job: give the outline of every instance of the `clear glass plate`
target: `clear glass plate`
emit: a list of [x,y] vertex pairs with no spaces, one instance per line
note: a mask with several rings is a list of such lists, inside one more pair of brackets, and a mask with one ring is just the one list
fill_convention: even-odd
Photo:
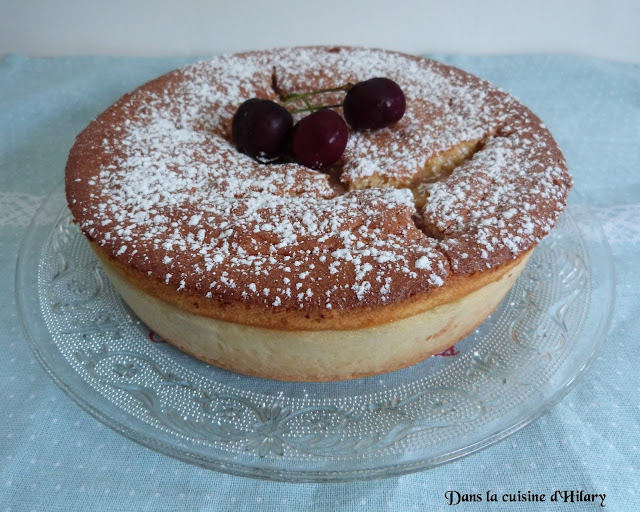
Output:
[[426,469],[462,457],[499,441],[542,415],[566,395],[588,368],[605,338],[612,312],[614,282],[611,255],[601,228],[585,206],[572,202],[555,229],[535,251],[522,276],[494,314],[478,330],[446,352],[414,366],[382,376],[337,383],[287,383],[243,376],[200,362],[163,343],[141,323],[116,294],[66,208],[63,187],[58,187],[38,212],[28,230],[18,260],[16,291],[23,324],[34,353],[55,382],[76,402],[102,422],[131,439],[159,452],[208,468],[244,476],[291,481],[347,481],[392,476]]

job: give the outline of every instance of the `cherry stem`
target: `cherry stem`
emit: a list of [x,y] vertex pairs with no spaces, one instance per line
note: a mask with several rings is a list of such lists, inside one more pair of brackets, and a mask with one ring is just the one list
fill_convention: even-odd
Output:
[[308,106],[301,108],[294,109],[289,111],[291,114],[295,114],[305,112],[313,112],[324,109],[337,108],[343,107],[343,103],[338,104],[328,105],[314,105],[308,104]]
[[[348,83],[344,85],[339,87],[322,89],[308,92],[306,93],[293,93],[287,94],[282,98],[281,105],[285,106],[296,101],[300,100],[304,101],[308,108],[312,108],[319,109],[312,106],[306,101],[309,97],[325,93],[342,91],[347,92],[353,87],[353,84]],[[329,107],[320,107],[323,108],[331,108]]]

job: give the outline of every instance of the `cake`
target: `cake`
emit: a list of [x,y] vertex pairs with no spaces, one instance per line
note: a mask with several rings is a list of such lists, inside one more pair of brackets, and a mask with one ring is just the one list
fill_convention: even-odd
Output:
[[[118,292],[142,321],[178,348],[214,365],[249,375],[285,380],[324,381],[351,379],[400,369],[446,349],[475,329],[494,310],[516,280],[538,242],[549,233],[564,206],[572,182],[560,149],[538,117],[507,93],[463,71],[428,59],[382,50],[338,47],[310,47],[251,52],[217,57],[166,74],[127,94],[95,119],[77,136],[66,165],[66,191],[69,208]],[[375,77],[388,77],[400,85],[406,96],[406,113],[396,124],[379,130],[351,131],[342,159],[322,173],[289,161],[265,165],[238,151],[231,142],[231,121],[240,103],[254,97],[276,100],[284,93],[330,88]],[[328,102],[340,102],[339,92],[329,93]]]

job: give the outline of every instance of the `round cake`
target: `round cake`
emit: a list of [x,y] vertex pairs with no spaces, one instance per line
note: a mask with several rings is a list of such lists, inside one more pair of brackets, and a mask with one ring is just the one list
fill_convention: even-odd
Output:
[[[123,299],[149,327],[179,348],[207,362],[245,374],[284,380],[329,381],[356,378],[404,368],[450,347],[484,321],[512,286],[538,242],[550,231],[563,208],[572,182],[560,149],[539,118],[507,93],[464,71],[427,59],[382,50],[336,47],[308,47],[253,52],[219,57],[168,73],[125,95],[79,133],[66,166],[66,190],[69,208]],[[238,151],[231,142],[232,119],[240,104],[251,97],[278,101],[286,94],[331,88],[383,76],[398,83],[406,96],[406,113],[396,124],[379,130],[351,131],[342,159],[322,173],[289,161],[265,165]],[[329,92],[327,104],[339,104],[345,93]]]

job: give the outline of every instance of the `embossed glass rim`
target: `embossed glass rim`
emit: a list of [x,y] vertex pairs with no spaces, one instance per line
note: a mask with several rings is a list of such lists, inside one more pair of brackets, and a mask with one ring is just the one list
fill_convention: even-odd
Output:
[[[566,215],[571,217],[580,232],[582,248],[586,251],[590,270],[597,266],[597,272],[590,272],[591,296],[599,299],[589,301],[588,311],[578,337],[587,343],[589,350],[581,352],[564,361],[549,379],[554,381],[551,389],[543,389],[544,399],[512,418],[492,430],[477,437],[471,435],[458,446],[444,453],[427,453],[406,463],[399,463],[397,455],[369,466],[349,467],[321,464],[322,469],[288,468],[260,458],[246,462],[204,453],[196,447],[150,433],[141,421],[133,420],[126,411],[119,409],[87,385],[71,368],[69,364],[51,341],[50,334],[41,314],[37,275],[44,243],[60,213],[66,209],[63,184],[53,190],[36,215],[28,228],[19,253],[16,272],[16,299],[26,337],[36,357],[49,375],[76,403],[104,424],[136,442],[167,455],[203,467],[237,475],[274,480],[306,482],[339,482],[389,477],[432,468],[476,452],[498,442],[537,419],[554,406],[575,386],[594,360],[606,337],[612,315],[615,284],[611,253],[601,227],[586,205],[573,193]],[[563,367],[565,372],[558,379],[558,374]]]

